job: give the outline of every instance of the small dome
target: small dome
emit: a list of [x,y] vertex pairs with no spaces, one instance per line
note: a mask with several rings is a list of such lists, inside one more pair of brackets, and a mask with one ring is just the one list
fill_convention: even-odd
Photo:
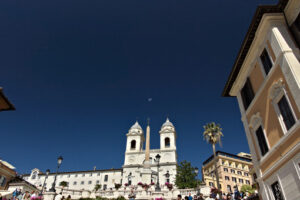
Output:
[[130,130],[134,129],[138,129],[142,130],[141,126],[139,124],[137,120],[136,122],[130,129]]
[[162,128],[166,126],[169,126],[174,127],[173,123],[169,121],[169,118],[167,118],[166,121],[162,126]]

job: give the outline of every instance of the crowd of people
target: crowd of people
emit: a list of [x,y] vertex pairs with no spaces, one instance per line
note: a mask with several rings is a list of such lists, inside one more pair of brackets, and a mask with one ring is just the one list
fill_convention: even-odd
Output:
[[242,193],[237,190],[236,192],[232,193],[226,193],[228,194],[223,193],[219,194],[220,193],[211,193],[210,196],[205,198],[201,192],[199,195],[196,195],[192,196],[190,192],[189,195],[190,196],[181,197],[183,196],[179,194],[177,198],[177,200],[239,200],[248,199],[249,196],[244,193]]
[[31,200],[40,198],[40,196],[38,192],[36,191],[29,192],[29,191],[22,192],[22,190],[21,189],[17,189],[11,194],[13,195],[2,196],[0,193],[0,200]]
[[[37,191],[33,191],[31,192],[27,191],[23,192],[22,191],[21,189],[16,189],[9,197],[7,196],[2,196],[0,193],[0,200],[42,200],[43,198],[42,194]],[[63,193],[59,193],[59,194],[55,196],[55,200],[71,200],[71,195],[69,195],[66,197],[61,194]]]
[[190,192],[189,195],[190,196],[185,196],[183,199],[182,195],[179,194],[177,197],[177,200],[205,200],[205,199],[202,193],[201,193],[198,195],[196,195],[192,196]]

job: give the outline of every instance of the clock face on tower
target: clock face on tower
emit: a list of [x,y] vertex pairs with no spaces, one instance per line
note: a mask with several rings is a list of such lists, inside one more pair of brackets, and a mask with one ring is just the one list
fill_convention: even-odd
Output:
[[128,160],[129,162],[130,163],[134,163],[135,160],[135,156],[130,156]]

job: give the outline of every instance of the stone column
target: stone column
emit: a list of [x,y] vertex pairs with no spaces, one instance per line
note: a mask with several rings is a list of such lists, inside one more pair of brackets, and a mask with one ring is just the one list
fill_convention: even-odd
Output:
[[[148,124],[146,130],[146,142],[145,157],[145,167],[150,167],[150,127],[148,122]],[[146,164],[149,165],[149,166],[146,166]]]
[[145,159],[143,169],[141,169],[142,181],[143,183],[150,184],[151,182],[151,174],[152,172],[150,166],[151,162],[150,164],[150,130],[149,121],[146,130],[146,144],[145,155]]

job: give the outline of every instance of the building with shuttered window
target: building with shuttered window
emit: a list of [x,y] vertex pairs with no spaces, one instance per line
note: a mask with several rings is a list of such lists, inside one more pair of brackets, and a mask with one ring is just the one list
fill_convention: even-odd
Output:
[[280,0],[277,5],[263,6],[258,7],[249,28],[236,59],[223,92],[223,96],[228,97],[236,97],[240,108],[242,119],[252,156],[255,176],[259,186],[259,192],[262,199],[267,200],[293,200],[300,199],[300,116],[300,53],[299,49],[300,43],[300,0]]

